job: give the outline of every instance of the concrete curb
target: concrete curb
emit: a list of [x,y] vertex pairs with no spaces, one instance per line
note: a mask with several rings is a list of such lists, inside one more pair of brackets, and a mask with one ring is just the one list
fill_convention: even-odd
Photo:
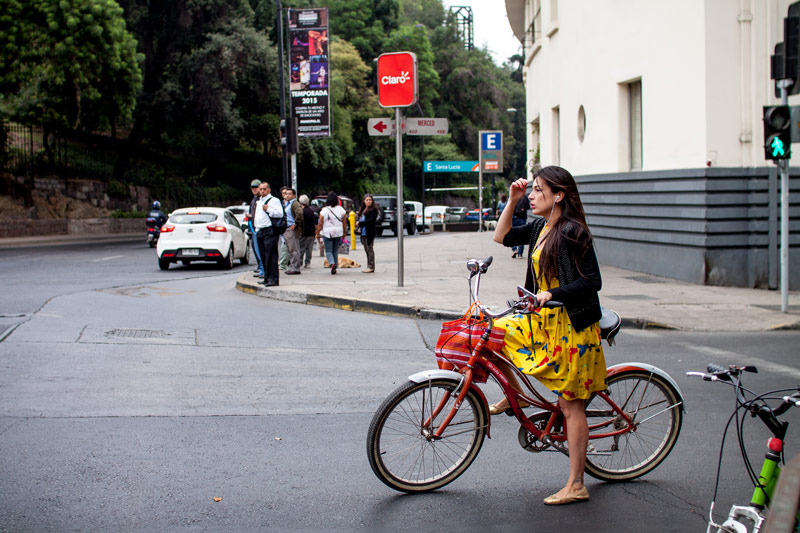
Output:
[[[421,308],[362,299],[346,298],[265,287],[238,279],[235,287],[242,292],[276,300],[338,309],[356,312],[362,312],[383,315],[444,321],[457,319],[463,317],[463,312]],[[679,330],[680,328],[642,318],[622,318],[622,327],[630,329],[652,329]],[[794,329],[780,327],[777,329]]]

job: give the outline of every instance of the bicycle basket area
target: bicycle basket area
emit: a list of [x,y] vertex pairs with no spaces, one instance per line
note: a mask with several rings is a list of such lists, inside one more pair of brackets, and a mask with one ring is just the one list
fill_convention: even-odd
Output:
[[[460,319],[443,323],[436,345],[435,354],[438,366],[442,369],[460,371],[465,368],[487,325],[485,320],[470,318],[460,318]],[[489,339],[485,347],[492,351],[501,352],[504,346],[504,338],[505,332],[502,328],[493,327],[490,331]],[[483,369],[478,367],[473,369],[473,382],[484,383],[488,380],[488,373]]]

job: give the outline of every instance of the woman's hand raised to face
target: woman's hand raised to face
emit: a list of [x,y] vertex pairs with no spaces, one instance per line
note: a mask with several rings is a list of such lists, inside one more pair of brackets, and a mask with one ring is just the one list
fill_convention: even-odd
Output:
[[525,195],[527,191],[528,181],[526,178],[519,178],[512,183],[509,189],[509,196],[508,205],[514,206],[517,201]]

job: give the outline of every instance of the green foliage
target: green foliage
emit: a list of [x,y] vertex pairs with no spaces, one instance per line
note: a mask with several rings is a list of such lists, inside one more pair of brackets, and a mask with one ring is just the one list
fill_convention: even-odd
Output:
[[435,59],[427,33],[427,27],[420,25],[404,26],[393,32],[384,43],[384,52],[412,51],[417,57],[417,61],[419,96],[419,102],[426,117],[433,113],[433,103],[439,96],[440,78],[434,66]]
[[419,23],[423,24],[428,28],[432,30],[442,25],[445,18],[445,11],[443,6],[441,0],[400,0],[400,19],[402,25],[413,25]]
[[117,180],[112,179],[108,184],[107,189],[107,193],[110,197],[114,198],[123,199],[129,197],[129,189],[128,185]]
[[26,122],[90,131],[111,127],[130,118],[143,79],[139,65],[143,58],[136,53],[136,41],[126,28],[120,6],[112,0],[61,0],[57,2],[42,0],[5,0],[0,25],[0,109],[3,113]]

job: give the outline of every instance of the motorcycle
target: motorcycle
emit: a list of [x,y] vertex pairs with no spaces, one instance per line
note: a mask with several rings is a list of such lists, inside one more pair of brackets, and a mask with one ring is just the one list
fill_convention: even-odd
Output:
[[146,220],[147,229],[148,233],[146,242],[148,243],[151,248],[155,247],[159,238],[160,234],[161,225],[158,219],[153,217],[147,217]]

